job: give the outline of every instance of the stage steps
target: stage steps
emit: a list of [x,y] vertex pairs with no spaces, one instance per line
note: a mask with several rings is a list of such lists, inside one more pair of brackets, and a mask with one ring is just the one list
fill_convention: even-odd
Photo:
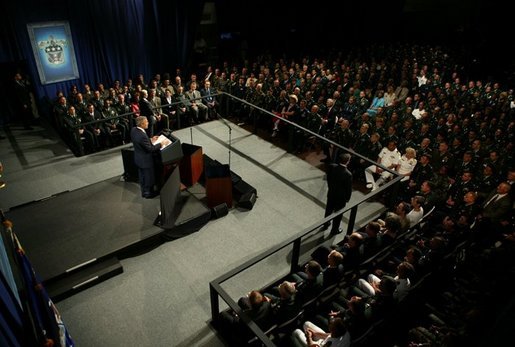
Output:
[[70,270],[57,278],[45,282],[44,285],[53,301],[58,302],[92,286],[111,278],[123,272],[123,267],[116,257],[110,257],[100,260],[94,260],[83,265]]

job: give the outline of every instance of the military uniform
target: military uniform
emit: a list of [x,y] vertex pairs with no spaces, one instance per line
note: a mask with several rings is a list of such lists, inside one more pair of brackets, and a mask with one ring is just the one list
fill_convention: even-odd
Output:
[[[370,141],[370,137],[371,136],[366,133],[362,134],[358,132],[355,141],[353,148],[356,152],[362,155],[366,155]],[[373,160],[377,160],[377,156],[376,158]]]
[[426,181],[431,181],[434,175],[433,166],[432,168],[431,164],[422,165],[419,161],[413,170],[412,174],[410,176],[410,180],[414,181],[416,183],[417,187],[420,187],[423,182]]
[[373,131],[374,132],[375,132],[380,136],[380,140],[384,142],[384,141],[386,137],[387,132],[385,128],[383,127],[375,127]]
[[54,117],[57,128],[60,133],[66,131],[65,128],[64,119],[65,119],[68,112],[68,107],[67,105],[57,104],[54,109]]
[[[366,153],[362,153],[372,161],[376,161],[383,147],[381,143],[379,141],[375,142],[369,141],[368,146],[367,144]],[[368,167],[368,165],[370,164],[366,163]]]
[[459,207],[454,209],[455,211],[452,215],[457,219],[458,219],[463,216],[466,217],[467,221],[471,224],[476,216],[482,211],[482,207],[479,204],[475,203],[467,205],[463,204],[465,203],[460,203]]
[[[262,91],[264,90],[255,89],[251,95],[250,94],[250,98],[249,102],[258,107],[262,108],[266,108],[266,94]],[[252,119],[256,118],[256,120],[259,124],[263,123],[263,120],[261,116],[260,117],[261,113],[262,112],[255,108],[251,108],[250,110],[249,117]],[[267,124],[261,124],[264,126]],[[267,119],[268,117],[264,118]]]
[[369,100],[365,97],[363,97],[358,100],[358,107],[357,111],[358,115],[362,114],[362,113],[366,112],[370,105],[370,104]]
[[437,172],[443,166],[447,166],[448,169],[452,171],[454,168],[454,158],[452,154],[448,152],[442,153],[438,151],[433,152],[432,165]]
[[106,131],[106,133],[109,139],[111,146],[114,146],[114,139],[113,135],[114,135],[118,132],[120,135],[123,144],[127,138],[128,129],[124,123],[120,121],[120,118],[112,118],[118,116],[118,114],[115,107],[109,106],[103,110],[102,114],[104,119],[107,119],[104,124]]
[[474,164],[472,160],[467,162],[460,160],[460,161],[455,167],[455,175],[457,179],[465,172],[471,172],[474,176],[478,173],[476,172],[477,168],[475,164]]
[[419,158],[423,155],[427,155],[430,159],[432,156],[432,150],[429,146],[424,148],[423,149],[420,145],[415,147],[414,147],[417,151]]
[[322,118],[320,114],[318,113],[312,113],[310,112],[306,123],[306,127],[310,130],[318,134],[319,134],[321,129],[322,123]]
[[453,201],[454,201],[459,204],[463,199],[463,196],[467,193],[472,191],[472,192],[476,191],[476,186],[473,182],[472,180],[466,181],[458,180],[460,181],[456,181],[453,185],[452,184],[449,190],[449,195]]
[[350,148],[353,143],[354,135],[352,132],[349,128],[344,128],[338,127],[335,131],[335,138],[336,142],[345,147]]
[[[114,104],[114,106],[118,115],[121,115],[126,114],[131,112],[130,106],[129,105],[125,103],[122,104],[118,102]],[[127,125],[127,129],[129,129],[133,127],[132,121],[133,117],[130,115],[125,116],[127,117],[121,118],[120,117],[120,121]]]
[[191,113],[191,103],[187,97],[182,93],[176,93],[173,97],[174,102],[176,102],[175,108],[178,125],[176,126],[179,128],[193,125],[193,121]]
[[[79,155],[83,154],[83,150],[86,150],[86,152],[92,152],[97,146],[95,142],[95,138],[93,134],[88,130],[86,130],[83,126],[79,126],[82,122],[80,117],[78,114],[72,115],[68,113],[65,117],[64,122],[67,133],[65,138],[74,152]],[[82,137],[85,141],[85,146],[81,150],[82,144]],[[80,134],[80,130],[82,130],[82,134]]]
[[87,106],[86,102],[82,101],[83,102],[77,102],[74,106],[77,114],[80,118],[83,114],[87,113]]
[[104,99],[102,97],[98,98],[93,97],[90,101],[90,104],[94,104],[92,105],[96,108],[95,109],[99,111],[102,110],[104,103]]
[[[106,134],[105,127],[100,123],[94,123],[85,126],[85,129],[92,133],[94,137],[94,143],[96,148],[98,148],[106,145]],[[95,109],[92,115],[88,111],[82,117],[82,122],[85,123],[94,121],[102,119],[102,115],[99,111]]]
[[415,149],[417,145],[415,141],[411,138],[405,138],[400,141],[399,142],[398,149],[402,152],[404,152],[406,148],[410,147]]
[[[232,86],[231,91],[232,89],[232,95],[241,99],[245,99],[247,92],[246,90],[247,88],[244,83],[241,83],[241,85],[238,81],[236,84]],[[243,110],[244,112],[243,104],[238,101],[230,99],[232,100],[230,104],[232,114],[240,120],[243,116]]]
[[477,182],[477,188],[479,197],[483,199],[487,197],[498,185],[499,183],[499,179],[498,177],[493,175],[489,176],[486,176],[482,175]]
[[428,192],[430,193],[423,194],[425,193],[420,193],[420,195],[424,197],[425,200],[422,206],[424,210],[425,211],[429,212],[433,207],[440,208],[442,203],[442,199],[439,195],[438,192],[432,191]]
[[386,143],[392,142],[399,143],[399,137],[397,135],[393,134],[387,134],[382,141],[382,142],[388,144]]

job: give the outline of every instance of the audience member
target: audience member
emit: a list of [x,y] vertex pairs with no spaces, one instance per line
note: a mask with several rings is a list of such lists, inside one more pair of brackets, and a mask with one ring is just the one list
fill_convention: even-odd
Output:
[[315,347],[313,346],[322,347],[350,347],[351,343],[351,338],[345,324],[341,318],[335,318],[329,322],[329,332],[324,331],[314,324],[308,321],[304,323],[303,328],[304,331],[297,329],[292,333],[292,339],[294,346],[301,347]]

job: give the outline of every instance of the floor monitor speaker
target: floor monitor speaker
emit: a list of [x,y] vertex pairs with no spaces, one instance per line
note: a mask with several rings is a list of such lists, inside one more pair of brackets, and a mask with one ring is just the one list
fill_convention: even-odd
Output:
[[236,183],[237,184],[233,184],[233,189],[235,198],[239,201],[240,198],[245,195],[254,192],[257,196],[257,192],[255,188],[243,180],[241,180]]
[[241,196],[240,200],[238,201],[238,205],[239,207],[244,208],[250,210],[252,209],[256,201],[257,196],[255,190],[252,190],[252,191]]
[[136,166],[134,162],[134,147],[126,148],[121,150],[124,170],[123,177],[125,181],[134,182],[138,182],[139,180],[138,168]]
[[216,206],[212,209],[212,217],[213,219],[217,219],[227,215],[228,213],[228,207],[226,203],[223,203]]

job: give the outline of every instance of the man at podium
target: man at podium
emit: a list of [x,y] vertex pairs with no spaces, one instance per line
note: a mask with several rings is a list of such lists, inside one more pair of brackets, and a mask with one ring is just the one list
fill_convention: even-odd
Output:
[[158,194],[154,187],[155,185],[155,178],[153,153],[159,151],[163,147],[169,144],[169,142],[163,141],[157,141],[159,136],[154,136],[151,141],[146,132],[149,125],[148,119],[144,116],[140,116],[136,118],[136,127],[133,127],[131,131],[131,138],[134,148],[134,160],[135,164],[138,168],[139,178],[143,198],[153,198]]

